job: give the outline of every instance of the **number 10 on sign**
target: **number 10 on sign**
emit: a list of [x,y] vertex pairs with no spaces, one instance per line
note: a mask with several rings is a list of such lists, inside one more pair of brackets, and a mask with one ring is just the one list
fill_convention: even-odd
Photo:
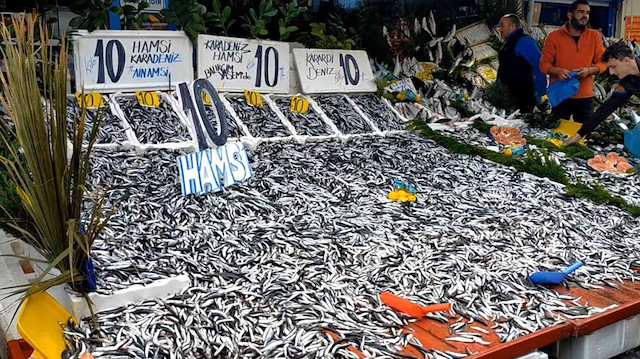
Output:
[[292,96],[291,99],[290,111],[302,114],[304,114],[308,112],[309,104],[308,100],[304,98],[297,96]]

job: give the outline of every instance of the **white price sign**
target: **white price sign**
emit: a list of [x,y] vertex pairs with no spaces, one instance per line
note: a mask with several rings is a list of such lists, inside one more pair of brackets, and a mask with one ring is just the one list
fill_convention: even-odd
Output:
[[76,77],[76,86],[78,90],[108,92],[132,92],[138,90],[166,90],[175,88],[177,83],[193,81],[192,52],[192,45],[189,39],[183,32],[171,31],[127,31],[99,30],[74,38]]
[[289,45],[283,42],[265,41],[205,35],[198,35],[198,77],[210,80],[218,91],[241,92],[245,90],[254,90],[267,93],[289,93]]
[[342,50],[308,49],[293,49],[297,69],[303,92],[308,93],[333,93],[356,92],[375,92],[377,88],[374,82],[374,77],[367,53],[364,51]]

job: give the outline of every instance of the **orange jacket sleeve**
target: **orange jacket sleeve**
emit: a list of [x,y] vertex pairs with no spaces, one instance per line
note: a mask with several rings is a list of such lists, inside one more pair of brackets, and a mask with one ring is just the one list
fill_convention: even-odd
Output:
[[549,74],[549,68],[552,67],[555,61],[556,53],[556,43],[553,36],[548,36],[546,40],[542,49],[542,55],[540,59],[539,68],[541,72],[545,74]]
[[605,49],[603,45],[602,39],[599,33],[598,34],[598,38],[596,41],[595,49],[594,54],[594,58],[593,60],[594,66],[598,67],[600,71],[600,73],[604,72],[607,68],[607,67],[602,61],[602,57],[605,51]]

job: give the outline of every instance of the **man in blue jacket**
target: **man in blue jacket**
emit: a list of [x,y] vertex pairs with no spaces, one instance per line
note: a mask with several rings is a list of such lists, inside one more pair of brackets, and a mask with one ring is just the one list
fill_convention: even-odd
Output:
[[516,102],[516,106],[523,112],[530,112],[535,105],[546,92],[547,82],[546,76],[539,71],[539,62],[541,53],[535,41],[532,37],[525,34],[517,15],[509,14],[502,17],[499,25],[499,29],[502,37],[505,41],[499,53],[499,61],[498,80],[507,88]]

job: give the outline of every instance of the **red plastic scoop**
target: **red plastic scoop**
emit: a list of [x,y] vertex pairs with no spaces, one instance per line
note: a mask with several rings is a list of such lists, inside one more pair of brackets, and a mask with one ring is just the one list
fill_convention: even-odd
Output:
[[398,311],[415,318],[422,318],[428,313],[440,311],[447,311],[451,310],[451,304],[449,303],[436,304],[427,306],[421,306],[406,299],[397,296],[389,292],[381,292],[380,297],[382,303]]

